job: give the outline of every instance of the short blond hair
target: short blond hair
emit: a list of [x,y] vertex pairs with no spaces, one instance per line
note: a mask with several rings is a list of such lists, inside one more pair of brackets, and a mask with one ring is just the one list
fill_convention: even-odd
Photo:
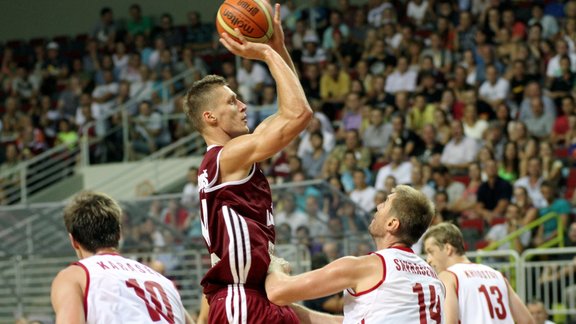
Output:
[[429,238],[434,238],[437,244],[441,247],[445,245],[445,244],[449,244],[454,247],[458,255],[465,255],[465,248],[463,235],[458,227],[451,223],[445,222],[433,226],[424,234],[423,241],[425,241]]
[[211,95],[214,89],[220,86],[226,86],[227,84],[226,80],[222,77],[217,75],[208,75],[200,80],[194,82],[187,92],[183,99],[183,108],[184,112],[188,118],[193,129],[199,132],[203,131],[204,125],[202,118],[202,113],[207,109],[207,105],[211,103]]
[[392,214],[400,221],[400,227],[398,236],[402,239],[404,243],[412,245],[417,242],[422,235],[429,227],[435,215],[435,208],[433,203],[421,192],[407,185],[398,185],[393,190],[395,197],[392,203],[391,210]]

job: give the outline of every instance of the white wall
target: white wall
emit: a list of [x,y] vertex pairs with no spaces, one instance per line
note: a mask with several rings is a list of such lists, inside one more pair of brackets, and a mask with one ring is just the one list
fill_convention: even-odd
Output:
[[112,163],[85,167],[80,171],[83,176],[84,189],[89,189],[104,192],[119,200],[131,199],[137,197],[137,189],[146,186],[151,186],[154,191],[159,191],[185,178],[189,168],[192,166],[199,166],[202,158],[201,157],[179,158],[172,158],[165,160],[137,162],[117,163]]
[[186,22],[186,15],[188,11],[195,10],[201,12],[205,22],[213,22],[218,5],[223,1],[213,0],[73,0],[0,0],[0,41],[16,39],[28,39],[36,37],[51,37],[61,35],[73,36],[90,31],[99,18],[100,8],[107,6],[112,8],[116,19],[127,19],[129,6],[134,3],[140,4],[145,15],[158,17],[163,13],[171,13],[176,24],[182,24]]

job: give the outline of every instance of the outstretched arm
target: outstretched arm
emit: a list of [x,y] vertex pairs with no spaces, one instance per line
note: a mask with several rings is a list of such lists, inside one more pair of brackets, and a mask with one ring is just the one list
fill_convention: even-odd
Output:
[[[297,301],[307,300],[332,295],[349,288],[359,291],[371,288],[378,282],[378,278],[382,278],[383,269],[381,261],[377,256],[370,255],[361,257],[344,257],[334,261],[320,269],[293,276],[288,275],[278,271],[273,271],[267,276],[265,284],[266,292],[269,299],[272,303],[279,305],[288,305]],[[316,287],[311,290],[310,287]]]

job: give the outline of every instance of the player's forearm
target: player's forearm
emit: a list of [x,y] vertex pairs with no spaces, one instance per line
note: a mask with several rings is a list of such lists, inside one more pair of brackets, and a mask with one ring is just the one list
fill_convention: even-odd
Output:
[[312,111],[308,103],[298,78],[280,54],[272,50],[265,53],[265,60],[276,83],[278,96],[278,113],[290,119],[302,120],[302,129],[306,126],[312,115]]

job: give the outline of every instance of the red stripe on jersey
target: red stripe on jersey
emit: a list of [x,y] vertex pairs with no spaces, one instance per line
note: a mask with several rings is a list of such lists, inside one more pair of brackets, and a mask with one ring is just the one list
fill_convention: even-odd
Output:
[[410,247],[396,246],[391,246],[393,247],[389,247],[392,248],[397,249],[405,252],[414,253],[414,252]]
[[371,254],[377,255],[380,259],[382,263],[383,269],[383,274],[381,279],[376,285],[371,288],[367,290],[356,293],[355,293],[350,290],[348,290],[351,296],[358,297],[364,295],[373,291],[379,287],[384,281],[386,277],[386,265],[385,260],[383,256],[377,253],[372,252]]
[[88,296],[90,284],[90,275],[88,270],[83,264],[79,262],[76,262],[72,265],[76,265],[81,267],[84,271],[86,275],[86,286],[84,290],[83,304],[84,308],[85,316],[85,320],[87,320],[88,310]]

